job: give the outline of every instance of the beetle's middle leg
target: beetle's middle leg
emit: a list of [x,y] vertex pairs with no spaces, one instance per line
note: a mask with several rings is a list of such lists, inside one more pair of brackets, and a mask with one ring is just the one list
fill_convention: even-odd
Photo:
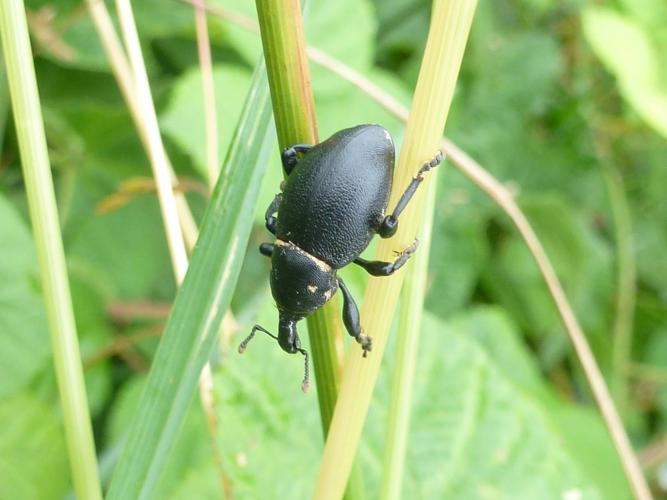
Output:
[[284,170],[288,176],[297,164],[299,160],[299,154],[303,154],[310,150],[314,146],[305,144],[296,144],[292,146],[284,149],[281,154],[281,158]]
[[368,352],[372,350],[372,339],[363,333],[361,326],[359,312],[356,304],[349,290],[341,278],[337,278],[339,287],[343,294],[343,321],[347,331],[361,346],[363,351],[363,356],[366,357]]
[[419,185],[424,179],[424,174],[439,165],[442,161],[444,157],[443,153],[439,150],[433,159],[423,164],[402,195],[392,213],[384,218],[381,224],[378,232],[381,237],[386,238],[393,236],[396,232],[398,227],[398,217],[406,207],[414,195]]
[[413,243],[398,254],[397,258],[394,262],[374,261],[369,261],[360,257],[355,259],[354,263],[362,267],[370,274],[374,276],[389,276],[402,267],[408,260],[415,251],[419,243],[419,242],[416,238]]

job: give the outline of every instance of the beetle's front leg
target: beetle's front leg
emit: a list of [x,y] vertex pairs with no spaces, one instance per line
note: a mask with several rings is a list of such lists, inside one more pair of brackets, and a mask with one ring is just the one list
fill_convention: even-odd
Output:
[[282,201],[282,193],[278,193],[270,204],[265,213],[265,225],[268,231],[275,235],[277,228],[277,219],[274,214],[278,212],[280,205]]
[[359,257],[354,260],[354,263],[362,267],[370,274],[374,276],[389,276],[402,267],[408,260],[415,251],[419,242],[416,238],[414,242],[400,253],[394,262],[374,261],[369,261]]
[[343,294],[343,321],[347,331],[361,346],[363,351],[363,356],[366,357],[368,352],[372,350],[372,339],[363,333],[361,326],[359,312],[356,304],[349,290],[346,286],[341,278],[337,278],[339,287]]
[[287,148],[282,151],[281,158],[284,170],[288,176],[297,164],[299,160],[299,154],[304,154],[308,151],[313,147],[312,145],[302,144],[296,144],[292,146]]
[[398,225],[398,218],[414,195],[419,185],[424,179],[424,174],[439,165],[445,157],[440,149],[432,160],[423,164],[401,197],[392,213],[384,218],[378,232],[382,238],[387,238],[392,236],[396,233]]

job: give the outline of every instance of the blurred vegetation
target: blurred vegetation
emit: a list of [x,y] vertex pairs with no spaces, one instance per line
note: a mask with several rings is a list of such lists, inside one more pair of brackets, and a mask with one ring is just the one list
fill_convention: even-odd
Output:
[[[623,417],[658,496],[665,496],[667,477],[667,186],[667,5],[660,0],[617,0],[604,7],[582,0],[480,1],[446,133],[496,176],[511,185],[547,250],[607,378],[629,386]],[[629,498],[629,489],[538,269],[505,215],[456,170],[440,176],[423,335],[404,487],[405,498],[566,498]],[[124,182],[151,176],[149,165],[84,6],[79,0],[28,0],[35,61],[54,175],[103,481],[108,481],[175,292],[158,206],[153,192],[133,195],[111,210],[99,210]],[[16,142],[3,76],[0,91],[0,498],[62,498],[71,490],[59,406]],[[312,489],[322,443],[316,399],[299,392],[302,365],[266,341],[242,359],[235,355],[235,339],[223,339],[213,361],[219,425],[217,445],[236,498],[306,498]],[[192,7],[177,1],[140,0],[134,7],[168,152],[197,217],[206,206],[204,126]],[[407,103],[415,82],[428,27],[430,2],[422,0],[311,0],[306,13],[307,41],[365,74]],[[221,149],[226,152],[260,51],[259,37],[210,15]],[[220,476],[200,406],[195,403],[155,498],[219,498]],[[277,320],[268,288],[268,264],[255,249],[267,237],[261,215],[280,184],[277,147],[259,196],[253,233],[231,307],[244,334],[255,321],[270,326]],[[381,122],[400,141],[403,126],[361,92],[315,64],[312,72],[320,137],[361,122]],[[370,491],[374,491],[381,465],[391,366],[391,346],[367,423],[360,458]],[[617,333],[619,281],[630,297],[631,351],[619,353],[612,331]],[[355,268],[342,273],[359,299],[367,278]],[[209,0],[254,19],[253,2]],[[630,225],[617,223],[626,209]]]

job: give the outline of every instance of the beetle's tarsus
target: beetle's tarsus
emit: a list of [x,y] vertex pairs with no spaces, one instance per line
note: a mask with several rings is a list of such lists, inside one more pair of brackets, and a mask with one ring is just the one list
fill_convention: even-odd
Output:
[[420,241],[416,238],[412,244],[400,252],[393,252],[398,256],[394,262],[374,261],[369,261],[359,257],[354,260],[354,263],[362,267],[370,274],[374,276],[389,276],[402,267],[416,250]]
[[398,224],[398,218],[414,195],[419,185],[424,179],[424,174],[437,166],[443,161],[444,153],[439,149],[435,156],[429,161],[423,164],[418,171],[399,200],[392,214],[385,217],[380,226],[378,232],[381,237],[386,238],[393,236],[396,232]]
[[369,336],[364,334],[360,334],[356,339],[357,341],[361,346],[363,352],[362,355],[363,357],[367,357],[368,353],[372,350],[372,338]]

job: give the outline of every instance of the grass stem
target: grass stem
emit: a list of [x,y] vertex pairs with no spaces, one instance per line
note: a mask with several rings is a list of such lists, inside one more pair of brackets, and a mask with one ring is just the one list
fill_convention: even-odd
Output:
[[[388,206],[393,207],[421,164],[432,159],[438,148],[451,101],[476,4],[473,0],[438,0],[434,5],[428,38],[403,144],[394,178],[394,189]],[[315,490],[315,499],[338,499],[341,495],[357,450],[392,320],[387,312],[395,309],[404,274],[400,270],[391,278],[370,278],[361,312],[366,333],[374,339],[374,350],[368,358],[362,358],[358,351],[351,351],[346,362],[338,401],[327,440]],[[390,260],[395,250],[407,247],[415,239],[419,222],[423,216],[423,203],[426,190],[424,185],[417,193],[402,215],[398,231],[394,237],[380,242],[376,257],[380,260]],[[428,185],[428,177],[424,182]]]
[[39,264],[56,374],[62,406],[64,425],[74,488],[79,499],[102,499],[91,423],[65,259],[36,79],[25,11],[22,0],[3,0],[0,4],[0,31],[17,134],[33,231]]

